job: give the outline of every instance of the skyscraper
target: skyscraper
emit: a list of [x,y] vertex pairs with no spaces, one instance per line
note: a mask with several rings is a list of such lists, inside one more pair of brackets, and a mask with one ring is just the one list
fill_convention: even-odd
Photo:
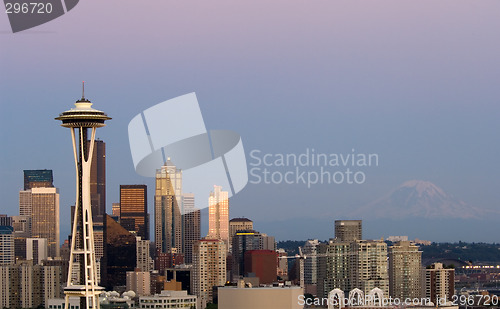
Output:
[[384,295],[388,295],[389,289],[388,269],[387,260],[387,244],[382,240],[358,240],[350,244],[350,252],[351,256],[350,263],[350,271],[351,289],[357,288],[361,290],[366,294],[374,288],[378,288],[382,290]]
[[329,243],[320,243],[317,247],[318,256],[317,257],[317,293],[318,297],[328,297],[328,293],[333,289],[338,288],[344,291],[348,291],[351,290],[350,272],[350,242],[341,242],[336,239],[330,239]]
[[31,237],[31,230],[30,228],[31,216],[12,216],[12,225],[14,229],[14,239],[15,255],[16,259],[26,259],[26,239]]
[[[90,170],[90,186],[91,204],[93,219],[94,222],[103,222],[103,216],[106,211],[106,144],[101,140],[96,139],[94,145]],[[87,141],[87,147],[90,147],[90,141]]]
[[24,170],[24,190],[27,190],[38,187],[53,187],[53,175],[52,170],[48,170]]
[[303,261],[304,265],[304,279],[305,287],[306,292],[316,295],[317,277],[317,248],[319,244],[318,238],[313,240],[307,240],[302,249],[302,253],[308,257]]
[[0,266],[13,265],[15,260],[14,241],[13,228],[10,226],[0,226]]
[[388,248],[389,274],[389,292],[391,297],[402,299],[411,298],[411,299],[421,297],[421,261],[422,251],[419,251],[419,247],[412,244],[408,241],[401,241]]
[[209,239],[205,238],[196,242],[194,246],[194,253],[193,274],[194,278],[193,283],[193,287],[195,294],[207,302],[213,302],[213,286],[223,286],[226,281],[226,252],[227,250],[224,241],[216,239]]
[[161,253],[182,253],[182,224],[181,220],[182,190],[182,172],[168,159],[164,166],[156,171],[156,181],[154,201],[155,205],[155,241],[157,251]]
[[229,221],[229,243],[231,248],[232,246],[232,239],[236,232],[242,230],[253,230],[253,221],[247,218],[234,218]]
[[147,208],[147,185],[120,185],[120,224],[130,232],[144,240],[149,240],[149,226]]
[[0,308],[47,308],[48,299],[58,298],[61,297],[61,278],[62,272],[60,266],[51,266],[33,265],[32,261],[19,261],[16,265],[4,266],[0,266]]
[[229,244],[229,212],[228,191],[222,191],[222,187],[214,185],[214,191],[210,193],[209,200],[209,227],[208,238],[219,239],[223,240],[228,248]]
[[147,272],[151,271],[152,269],[152,260],[150,256],[150,241],[148,240],[143,240],[139,237],[136,237],[136,269],[140,269],[140,271]]
[[0,226],[12,226],[13,218],[4,214],[0,214]]
[[425,297],[429,299],[436,304],[440,303],[439,302],[443,303],[446,301],[450,301],[455,293],[454,281],[455,277],[455,269],[451,268],[444,268],[442,263],[434,263],[429,267],[425,269]]
[[48,255],[51,257],[60,257],[60,225],[59,202],[59,193],[57,188],[46,187],[35,187],[29,190],[31,194],[31,237],[36,238],[46,238],[48,242]]
[[238,232],[233,236],[232,253],[232,274],[233,280],[237,280],[239,276],[244,276],[246,272],[245,267],[244,257],[246,251],[255,250],[263,250],[263,241],[262,236],[259,232],[252,230],[243,230]]
[[362,220],[335,220],[335,237],[340,241],[354,241],[362,239]]
[[129,232],[108,215],[105,218],[107,237],[105,242],[106,250],[106,278],[103,279],[104,284],[108,290],[112,290],[116,286],[122,286],[126,284],[126,273],[135,269],[137,261],[137,257],[136,236]]
[[182,216],[183,228],[183,242],[184,262],[187,264],[192,264],[193,248],[194,243],[200,239],[201,235],[200,229],[201,227],[201,214],[200,210],[195,208],[195,201],[194,194],[190,193],[184,193],[182,196],[182,203],[184,211]]
[[[89,308],[98,308],[98,296],[101,292],[102,288],[97,285],[97,268],[94,247],[93,220],[91,202],[91,166],[94,150],[96,128],[105,126],[104,121],[111,119],[105,113],[92,108],[92,103],[84,97],[82,92],[82,98],[75,103],[75,107],[60,114],[56,119],[62,121],[62,126],[71,129],[75,164],[78,180],[76,186],[77,197],[75,211],[75,218],[72,230],[72,238],[69,269],[66,291],[65,307],[69,309],[69,296],[80,297],[80,309]],[[73,264],[80,256],[80,279],[78,283],[72,281]],[[81,231],[77,238],[77,225]],[[90,128],[90,140],[88,134]]]
[[[59,196],[58,189],[53,187],[53,177],[52,170],[24,170],[24,190],[19,192],[19,208],[20,216],[27,218],[27,230],[23,231],[26,237],[43,238],[47,238],[49,249],[48,254],[51,258],[60,256],[59,248],[60,244],[60,233]],[[20,227],[16,222],[16,231]]]

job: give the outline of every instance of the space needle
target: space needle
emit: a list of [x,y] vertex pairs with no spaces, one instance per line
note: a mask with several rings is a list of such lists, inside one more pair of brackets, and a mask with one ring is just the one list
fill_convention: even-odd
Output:
[[[75,107],[62,113],[55,119],[62,121],[61,126],[71,129],[76,172],[76,200],[72,232],[71,246],[67,284],[64,290],[65,296],[65,308],[69,308],[69,297],[80,297],[80,309],[99,308],[99,295],[104,289],[97,284],[97,270],[94,246],[94,239],[91,207],[90,184],[90,172],[95,139],[96,128],[105,126],[105,121],[112,119],[103,112],[92,108],[92,103],[84,97],[84,83],[82,88],[82,98],[75,103]],[[72,280],[73,269],[79,265],[80,280]]]

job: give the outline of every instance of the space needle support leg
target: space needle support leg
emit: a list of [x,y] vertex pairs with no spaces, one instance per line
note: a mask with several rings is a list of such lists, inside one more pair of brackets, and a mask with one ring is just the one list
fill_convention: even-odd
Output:
[[[79,191],[77,188],[76,192],[75,207],[73,219],[72,234],[70,253],[69,265],[67,281],[67,286],[72,285],[72,270],[74,266],[74,253],[76,241],[77,219],[78,210],[80,206],[79,203]],[[75,128],[71,128],[71,133],[73,149],[75,165],[76,175],[76,183],[78,186],[79,180],[79,174],[78,163],[77,148],[75,134]],[[67,293],[65,296],[65,309],[69,308],[69,296]]]

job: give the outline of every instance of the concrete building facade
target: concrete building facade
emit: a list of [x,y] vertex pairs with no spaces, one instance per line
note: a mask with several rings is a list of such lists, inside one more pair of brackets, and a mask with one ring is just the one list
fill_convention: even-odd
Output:
[[226,246],[224,241],[219,239],[210,239],[204,238],[195,243],[194,250],[193,277],[193,288],[195,295],[204,301],[209,303],[213,301],[213,286],[223,286],[226,282]]
[[412,299],[421,297],[421,287],[422,283],[421,276],[421,261],[422,251],[419,251],[419,247],[414,245],[408,241],[401,241],[388,248],[389,278],[389,295],[395,298],[403,299],[410,298]]

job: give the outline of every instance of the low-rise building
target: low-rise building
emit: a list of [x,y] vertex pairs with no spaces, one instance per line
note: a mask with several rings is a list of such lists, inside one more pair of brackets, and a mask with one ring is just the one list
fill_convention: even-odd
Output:
[[270,309],[283,308],[298,309],[304,307],[300,303],[300,296],[303,295],[303,289],[299,287],[267,287],[249,288],[230,286],[218,288],[218,309],[232,309],[236,308],[241,309],[253,309],[257,308],[262,309]]
[[138,308],[145,309],[160,309],[179,308],[194,309],[198,308],[197,305],[197,297],[192,295],[188,295],[187,291],[173,291],[165,290],[160,293],[153,296],[143,296],[139,297],[139,304]]

